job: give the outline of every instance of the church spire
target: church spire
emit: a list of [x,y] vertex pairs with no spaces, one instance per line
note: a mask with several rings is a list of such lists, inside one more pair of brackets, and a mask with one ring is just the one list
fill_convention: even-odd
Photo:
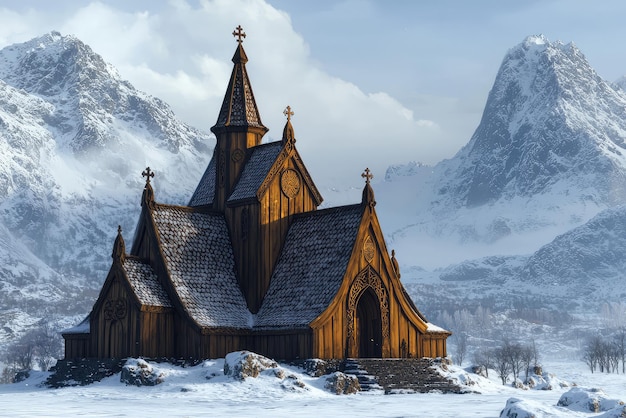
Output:
[[240,25],[233,31],[233,35],[236,39],[238,45],[232,60],[234,66],[225,96],[219,113],[217,122],[210,130],[216,134],[229,131],[244,131],[259,133],[259,143],[261,138],[268,130],[262,123],[254,97],[245,65],[248,59],[242,45],[243,39],[246,35]]
[[123,263],[125,259],[126,250],[125,249],[125,242],[122,235],[122,228],[118,224],[118,233],[114,243],[112,254],[112,258],[113,258],[115,262]]
[[154,195],[154,191],[151,185],[150,179],[155,177],[154,172],[148,167],[142,172],[142,176],[146,178],[146,182],[143,193],[142,198],[142,206],[146,206],[151,209],[155,208],[154,207],[155,199]]
[[290,121],[294,113],[289,105],[283,112],[287,119],[283,132],[282,141],[284,144],[289,143],[292,145],[296,141],[293,127]]
[[374,192],[370,184],[370,180],[374,177],[370,171],[368,167],[361,175],[366,181],[365,187],[364,187],[362,195],[362,204],[370,206],[372,209],[376,204],[375,198],[374,196]]

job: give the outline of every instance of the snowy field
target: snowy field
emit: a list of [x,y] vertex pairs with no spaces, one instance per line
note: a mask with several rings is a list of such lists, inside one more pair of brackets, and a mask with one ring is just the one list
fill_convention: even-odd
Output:
[[[384,395],[380,393],[359,393],[355,395],[335,395],[324,389],[324,378],[314,378],[302,373],[300,369],[283,366],[286,376],[295,375],[304,385],[293,385],[293,379],[278,378],[272,373],[263,373],[258,377],[239,381],[223,374],[224,359],[186,368],[160,364],[155,366],[164,377],[164,382],[154,387],[127,386],[121,382],[119,373],[89,386],[54,389],[41,388],[39,384],[47,375],[38,372],[22,383],[0,386],[0,416],[15,417],[124,416],[135,417],[177,417],[214,416],[244,417],[345,416],[378,417],[498,417],[510,398],[522,399],[521,406],[538,417],[598,417],[605,413],[582,412],[580,408],[568,409],[556,406],[560,397],[573,387],[557,387],[553,390],[523,390],[501,385],[495,372],[490,373],[490,380],[464,373],[460,368],[451,367],[451,375],[464,379],[469,376],[475,383],[469,387],[474,393],[458,394],[406,394]],[[566,382],[582,388],[602,388],[606,398],[626,400],[626,375],[590,373],[582,362],[546,363],[543,370],[556,376],[555,382]],[[614,409],[608,416],[619,418]],[[518,413],[517,418],[527,416]]]

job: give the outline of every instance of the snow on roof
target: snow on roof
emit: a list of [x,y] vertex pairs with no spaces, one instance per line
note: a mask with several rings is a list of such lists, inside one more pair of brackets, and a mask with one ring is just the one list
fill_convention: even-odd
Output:
[[262,305],[256,317],[255,328],[282,328],[307,326],[327,308],[339,289],[346,271],[363,213],[363,207],[359,204],[316,211],[297,216],[288,232],[283,250],[275,268],[271,283]]
[[169,297],[158,280],[157,276],[150,265],[132,257],[127,257],[123,266],[130,284],[142,305],[165,307],[172,307]]
[[249,328],[252,316],[248,309],[243,295],[240,290],[235,273],[235,264],[228,229],[223,214],[211,213],[199,213],[189,209],[177,206],[157,205],[152,213],[159,236],[166,264],[174,287],[182,303],[189,314],[200,326],[211,327]]
[[63,335],[70,334],[89,334],[90,332],[90,319],[89,315],[87,316],[86,316],[84,320],[75,326],[61,331],[62,336]]
[[448,333],[450,332],[438,326],[433,324],[433,323],[428,322],[426,323],[427,327],[427,333]]
[[257,192],[267,175],[283,147],[282,141],[277,141],[253,147],[251,150],[252,153],[242,172],[241,176],[231,195],[228,200],[228,202],[255,197]]
[[202,177],[189,203],[189,206],[194,207],[198,206],[209,205],[213,203],[215,192],[216,170],[216,157],[214,155]]

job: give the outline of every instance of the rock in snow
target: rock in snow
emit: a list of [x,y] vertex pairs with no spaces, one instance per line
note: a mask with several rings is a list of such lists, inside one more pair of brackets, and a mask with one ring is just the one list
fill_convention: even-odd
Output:
[[624,402],[616,399],[609,399],[601,389],[591,388],[574,387],[560,397],[557,405],[565,407],[574,411],[589,412],[597,413],[614,410],[622,410],[624,406]]
[[122,369],[120,376],[120,381],[128,385],[141,386],[154,386],[163,382],[165,377],[163,372],[162,372],[157,368],[142,359],[128,359]]
[[230,353],[225,357],[224,368],[224,374],[240,380],[244,380],[249,377],[255,378],[262,372],[269,369],[278,369],[278,364],[273,360],[255,353],[247,351],[239,351],[237,352]]

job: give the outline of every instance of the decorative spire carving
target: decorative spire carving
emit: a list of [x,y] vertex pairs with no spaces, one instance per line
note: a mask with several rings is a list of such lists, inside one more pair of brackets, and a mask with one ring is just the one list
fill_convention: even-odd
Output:
[[142,198],[142,206],[146,205],[149,209],[154,209],[155,198],[154,197],[154,192],[149,179],[154,178],[155,174],[148,166],[142,173],[142,177],[146,177],[146,182],[143,193]]
[[282,139],[283,143],[288,143],[292,144],[295,143],[295,135],[293,127],[290,121],[294,113],[289,105],[288,105],[282,113],[287,117],[287,120],[284,128],[283,133]]
[[370,206],[370,208],[374,208],[376,204],[375,198],[374,196],[374,192],[370,184],[370,181],[374,176],[367,167],[364,172],[360,175],[367,180],[363,191],[362,198],[362,204]]
[[112,259],[113,257],[114,262],[124,263],[126,254],[125,243],[122,234],[122,230],[121,225],[118,225],[118,233],[114,243],[112,254]]
[[247,36],[240,25],[232,32],[238,44],[238,45],[232,60],[234,66],[226,93],[219,113],[217,122],[210,130],[216,134],[227,131],[253,131],[263,136],[268,130],[262,123],[252,90],[245,66],[248,60],[242,45],[243,39]]
[[400,273],[399,264],[396,258],[395,257],[395,251],[396,250],[392,249],[391,258],[392,265],[395,273],[398,279],[400,279],[401,275]]

